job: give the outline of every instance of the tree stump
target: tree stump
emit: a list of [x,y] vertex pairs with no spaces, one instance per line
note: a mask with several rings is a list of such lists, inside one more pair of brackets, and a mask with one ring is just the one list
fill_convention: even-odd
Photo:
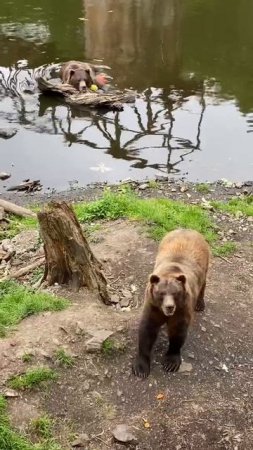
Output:
[[97,291],[100,297],[105,304],[109,304],[109,295],[107,289],[107,282],[101,270],[101,265],[92,252],[79,223],[71,206],[68,206],[66,202],[53,202],[48,205],[48,208],[38,213],[38,217],[41,236],[44,242],[45,260],[46,258],[45,270],[43,280],[50,285],[56,283],[61,284],[69,284],[73,289],[77,290],[81,287],[86,287],[90,290]]

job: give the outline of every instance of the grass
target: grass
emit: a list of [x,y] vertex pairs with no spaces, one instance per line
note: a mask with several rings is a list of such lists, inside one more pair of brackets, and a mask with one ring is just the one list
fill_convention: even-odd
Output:
[[235,252],[237,248],[236,244],[233,242],[226,242],[218,246],[214,246],[213,248],[213,252],[214,256],[226,256],[231,254]]
[[40,438],[44,438],[42,439],[48,440],[52,439],[53,433],[53,428],[54,422],[47,416],[43,416],[36,419],[32,420],[31,425],[31,430]]
[[57,311],[62,310],[67,307],[69,303],[64,299],[58,298],[48,294],[35,292],[22,286],[15,282],[11,281],[5,281],[0,284],[0,335],[4,336],[9,326],[15,325],[27,316],[44,311]]
[[126,350],[126,346],[122,342],[114,340],[114,339],[107,338],[102,344],[102,353],[107,356],[111,356],[111,355],[116,353],[117,352],[123,352]]
[[55,355],[56,359],[59,363],[61,365],[65,367],[72,367],[74,364],[74,360],[71,356],[66,353],[64,349],[58,349]]
[[7,218],[10,220],[7,230],[1,230],[0,228],[0,240],[8,238],[12,238],[19,233],[24,230],[33,229],[37,227],[37,218],[35,217],[30,217],[18,218],[15,216],[11,215]]
[[26,373],[12,377],[8,383],[11,388],[17,390],[30,390],[35,388],[46,382],[52,380],[56,380],[57,376],[56,372],[51,369],[43,367],[39,367],[37,368],[28,370]]
[[159,183],[155,180],[149,180],[148,182],[149,188],[153,189],[157,189],[159,187]]
[[253,195],[250,195],[244,198],[236,198],[238,197],[233,198],[227,202],[216,201],[212,201],[211,203],[214,208],[220,211],[227,212],[231,214],[236,215],[240,212],[244,215],[249,217],[253,215]]
[[206,193],[204,194],[210,193],[210,186],[206,183],[200,183],[196,185],[196,191],[200,193]]
[[32,444],[28,439],[17,432],[11,428],[10,422],[6,412],[7,403],[4,397],[0,395],[0,449],[3,450],[61,450],[59,446],[54,442],[50,439],[38,444]]
[[28,363],[32,361],[33,357],[33,355],[29,353],[24,353],[22,356],[22,360],[24,363]]
[[90,203],[82,203],[75,205],[75,211],[80,221],[87,222],[102,219],[114,220],[118,218],[123,217],[144,222],[148,227],[149,233],[154,239],[160,240],[165,233],[179,227],[194,229],[204,234],[204,235],[210,243],[215,242],[217,238],[213,224],[206,211],[199,207],[194,205],[189,205],[182,202],[177,202],[167,199],[140,199],[130,192],[126,192],[118,194],[113,193],[108,190],[101,199]]

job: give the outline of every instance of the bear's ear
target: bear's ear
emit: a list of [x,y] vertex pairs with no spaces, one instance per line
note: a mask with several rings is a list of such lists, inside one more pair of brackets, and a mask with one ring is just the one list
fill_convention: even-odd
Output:
[[149,280],[151,284],[155,284],[159,283],[160,279],[160,277],[154,274],[151,274]]
[[177,276],[176,279],[182,283],[184,286],[186,282],[186,278],[185,275],[181,274]]
[[69,75],[69,77],[71,77],[75,74],[75,70],[73,69],[71,69]]

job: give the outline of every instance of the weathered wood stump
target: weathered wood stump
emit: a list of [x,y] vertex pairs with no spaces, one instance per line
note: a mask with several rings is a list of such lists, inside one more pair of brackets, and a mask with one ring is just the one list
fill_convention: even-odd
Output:
[[92,252],[74,212],[71,206],[64,202],[51,202],[46,209],[38,213],[41,236],[44,242],[45,259],[46,259],[43,281],[45,281],[50,285],[57,283],[61,285],[66,284],[70,285],[72,289],[77,290],[81,287],[87,287],[88,290],[97,291],[99,296],[105,304],[109,303],[109,295],[107,289],[107,283],[101,269],[101,265]]

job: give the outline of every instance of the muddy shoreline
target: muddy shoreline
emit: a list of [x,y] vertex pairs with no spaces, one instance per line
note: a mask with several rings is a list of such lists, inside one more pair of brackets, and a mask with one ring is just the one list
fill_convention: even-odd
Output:
[[127,180],[117,184],[101,183],[92,184],[82,188],[73,188],[63,191],[52,191],[47,193],[41,192],[30,193],[18,192],[9,192],[5,191],[0,193],[1,198],[15,203],[20,206],[44,204],[53,201],[65,201],[70,202],[91,201],[100,197],[105,189],[109,187],[112,191],[116,191],[128,185],[142,198],[147,198],[151,197],[156,198],[160,197],[186,201],[190,203],[200,202],[203,198],[207,200],[227,200],[234,196],[249,195],[253,195],[253,180],[242,182],[234,182],[226,180],[219,180],[213,183],[196,183],[179,180],[170,179],[167,177],[157,177],[156,179],[147,181],[139,181]]

